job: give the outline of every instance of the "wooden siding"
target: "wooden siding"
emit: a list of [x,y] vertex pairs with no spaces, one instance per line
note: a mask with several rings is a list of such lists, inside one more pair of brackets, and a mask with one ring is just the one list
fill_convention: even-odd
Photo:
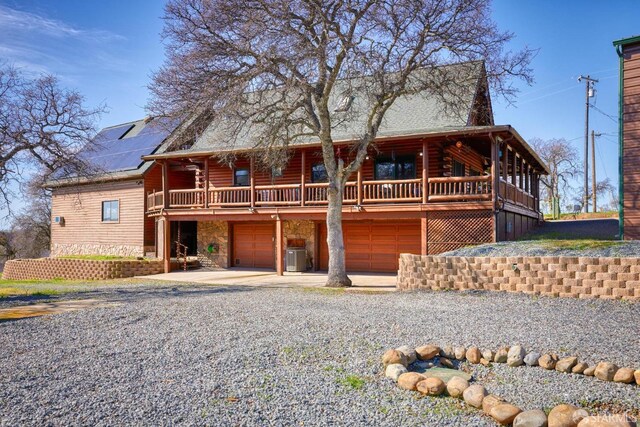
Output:
[[[305,151],[305,174],[307,183],[312,182],[311,170],[313,165],[323,162],[320,148],[312,149],[298,149],[293,152],[285,169],[280,177],[272,177],[271,172],[264,170],[257,162],[255,168],[255,185],[297,184],[301,182],[302,164],[302,152]],[[451,157],[466,164],[466,174],[469,175],[471,167],[481,173],[485,168],[482,156],[472,147],[466,143],[460,150],[455,146],[444,148],[442,142],[430,142],[428,146],[429,164],[429,177],[442,177],[444,172],[449,169],[443,166],[443,159]],[[422,178],[422,158],[419,154],[422,150],[422,142],[416,139],[376,145],[370,149],[369,159],[365,160],[362,167],[362,180],[375,180],[374,171],[376,158],[399,157],[409,155],[415,155],[416,179]],[[228,187],[234,185],[233,172],[235,168],[250,168],[250,160],[245,157],[240,157],[230,166],[211,159],[209,169],[209,181],[211,187]],[[350,155],[347,147],[341,147],[340,151],[345,161],[349,161]],[[173,183],[173,175],[177,172],[171,171],[170,187],[174,189],[181,188],[195,188],[186,186],[176,187]],[[349,179],[356,181],[355,174]]]
[[623,203],[624,225],[624,239],[640,239],[640,103],[640,44],[624,47],[623,104],[624,135],[622,160],[623,164],[623,182],[624,196]]
[[[144,245],[145,216],[144,211],[144,187],[140,181],[132,180],[54,189],[52,197],[52,217],[60,216],[64,218],[65,222],[64,226],[52,224],[52,244],[60,244],[125,245]],[[119,200],[119,221],[114,223],[102,222],[102,201]]]

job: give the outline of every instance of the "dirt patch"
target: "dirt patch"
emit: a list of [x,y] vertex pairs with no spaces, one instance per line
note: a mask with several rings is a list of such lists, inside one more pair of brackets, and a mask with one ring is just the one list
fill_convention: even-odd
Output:
[[96,299],[87,299],[83,300],[75,300],[36,304],[31,305],[0,309],[0,321],[16,320],[26,318],[67,312],[90,308],[109,307],[117,306],[119,304]]

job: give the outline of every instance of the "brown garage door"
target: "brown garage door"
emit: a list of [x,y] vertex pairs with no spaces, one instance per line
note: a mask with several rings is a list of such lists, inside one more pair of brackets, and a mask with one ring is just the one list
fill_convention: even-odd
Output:
[[[343,231],[345,246],[346,267],[348,271],[394,272],[398,270],[399,253],[411,253],[420,254],[421,246],[421,240],[420,236],[421,228],[419,221],[384,222],[370,221],[354,221],[352,222],[343,222]],[[326,242],[327,233],[326,224],[322,224],[320,228],[320,269],[326,270],[328,266],[328,250]]]
[[256,268],[266,268],[275,269],[275,254],[273,238],[274,236],[274,223],[243,223],[243,224],[233,224],[233,266],[237,267]]

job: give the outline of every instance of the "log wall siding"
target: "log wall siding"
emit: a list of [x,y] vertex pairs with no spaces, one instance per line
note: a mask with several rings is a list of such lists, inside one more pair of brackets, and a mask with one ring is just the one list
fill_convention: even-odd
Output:
[[640,44],[624,46],[623,79],[623,120],[624,126],[623,133],[624,137],[622,158],[623,166],[623,185],[624,195],[623,204],[624,226],[624,239],[640,239],[640,174],[638,166],[640,162]]
[[[306,182],[312,182],[311,172],[313,165],[324,162],[319,148],[312,149],[298,149],[292,155],[281,177],[272,177],[270,171],[265,171],[256,164],[255,173],[255,185],[299,184],[301,180],[302,164],[302,151],[305,151],[305,168]],[[362,168],[362,180],[375,180],[375,159],[396,156],[414,155],[416,163],[415,167],[417,180],[422,178],[421,156],[422,142],[417,139],[385,144],[378,144],[375,148],[371,148],[369,159],[364,161]],[[214,159],[210,159],[209,174],[210,187],[228,187],[234,185],[234,169],[239,168],[250,168],[250,159],[241,157],[236,160],[233,166],[220,163]],[[437,142],[428,144],[429,166],[429,177],[441,177],[443,173],[442,159],[443,155],[442,144]],[[481,156],[471,148],[465,146],[461,150],[454,148],[454,156],[461,161],[467,163],[467,175],[470,166],[482,173],[484,169]],[[341,153],[346,162],[349,158],[348,148],[341,148]],[[175,189],[179,188],[171,183],[170,188]],[[356,181],[355,174],[349,180]],[[183,188],[194,188],[192,187],[179,187]]]
[[[130,180],[70,187],[58,188],[53,191],[52,198],[52,217],[60,216],[65,218],[65,225],[52,224],[51,236],[52,246],[52,255],[56,255],[54,250],[57,245],[77,247],[77,253],[83,253],[82,246],[93,247],[100,245],[112,248],[116,246],[132,246],[139,247],[142,255],[144,248],[144,230],[145,216],[144,205],[145,201],[144,188],[140,180]],[[102,222],[102,201],[119,200],[119,221],[111,223]]]

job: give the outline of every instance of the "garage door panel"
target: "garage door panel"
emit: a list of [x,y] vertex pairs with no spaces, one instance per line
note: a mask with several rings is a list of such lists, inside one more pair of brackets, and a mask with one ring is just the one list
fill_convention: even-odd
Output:
[[[414,253],[419,254],[421,249],[421,241],[420,237],[421,229],[419,221],[404,222],[361,221],[357,222],[343,222],[343,231],[345,247],[345,259],[348,271],[396,272],[398,268],[399,253]],[[321,244],[319,264],[321,269],[326,269],[328,265],[328,249],[326,243],[326,225],[322,223],[320,230]]]
[[253,268],[275,268],[275,253],[273,243],[274,228],[272,223],[257,223],[255,224],[235,224],[233,227],[233,265],[238,267]]

